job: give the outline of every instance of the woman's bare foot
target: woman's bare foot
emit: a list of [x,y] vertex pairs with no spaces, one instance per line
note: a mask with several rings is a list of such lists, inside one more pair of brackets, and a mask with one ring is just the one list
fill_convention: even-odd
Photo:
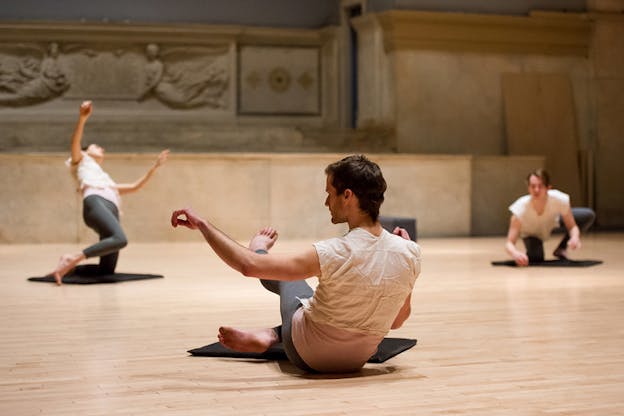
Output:
[[260,250],[264,250],[268,251],[273,246],[276,241],[278,237],[277,231],[273,228],[269,227],[265,227],[258,231],[251,240],[249,244],[249,249],[253,251]]
[[244,331],[230,327],[220,327],[218,337],[220,343],[230,349],[241,352],[256,352],[260,353],[264,352],[273,345],[279,342],[276,332],[271,328]]
[[75,254],[66,254],[60,257],[59,262],[55,270],[51,274],[54,278],[58,286],[62,284],[62,278],[73,269],[74,269],[79,262],[85,258],[83,252]]

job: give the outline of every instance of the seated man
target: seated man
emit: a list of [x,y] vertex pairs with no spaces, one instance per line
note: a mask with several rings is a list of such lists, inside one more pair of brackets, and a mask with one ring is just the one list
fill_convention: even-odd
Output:
[[[411,290],[420,271],[420,247],[410,239],[406,231],[398,227],[391,233],[383,229],[378,220],[380,206],[384,199],[386,184],[378,165],[360,155],[347,157],[328,166],[325,171],[327,176],[325,205],[329,208],[332,223],[348,223],[349,231],[345,236],[318,242],[299,254],[268,254],[278,236],[275,230],[268,227],[261,230],[252,239],[248,248],[243,247],[189,209],[174,210],[171,220],[173,227],[180,225],[193,229],[199,229],[210,246],[223,261],[246,276],[258,277],[264,287],[280,296],[281,326],[247,331],[221,326],[218,336],[219,341],[228,348],[244,352],[263,352],[276,343],[282,342],[287,356],[294,365],[306,371],[329,372],[349,372],[359,370],[376,351],[378,346],[390,329],[399,328],[411,313]],[[304,279],[318,276],[318,287],[313,291]]]
[[[522,196],[513,203],[509,208],[512,214],[505,249],[511,255],[518,266],[526,266],[530,263],[544,262],[544,254],[543,241],[549,238],[553,230],[558,227],[565,227],[565,235],[553,253],[558,258],[567,259],[567,248],[574,249],[581,248],[580,229],[584,232],[588,230],[595,218],[593,210],[586,208],[570,208],[570,196],[557,190],[551,189],[549,175],[545,170],[539,169],[530,173],[527,178],[529,195]],[[516,248],[516,244],[518,237],[522,238],[526,248],[526,254]]]

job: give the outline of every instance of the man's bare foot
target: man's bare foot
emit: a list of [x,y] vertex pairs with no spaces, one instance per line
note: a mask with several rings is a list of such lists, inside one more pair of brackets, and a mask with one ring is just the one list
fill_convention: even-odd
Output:
[[268,251],[273,246],[276,241],[278,237],[277,231],[273,228],[269,227],[265,227],[258,231],[251,240],[249,244],[249,249],[253,251],[260,250],[264,250]]
[[568,259],[567,254],[567,250],[559,248],[553,252],[553,255],[558,258],[563,260],[567,260]]
[[51,274],[55,279],[57,285],[61,285],[63,276],[64,276],[77,266],[76,265],[84,258],[84,253],[79,253],[77,254],[66,254],[60,257],[59,261],[55,270]]
[[264,352],[273,345],[279,342],[276,332],[271,328],[244,331],[230,327],[220,327],[218,337],[220,343],[230,349],[241,352],[256,352],[260,353]]

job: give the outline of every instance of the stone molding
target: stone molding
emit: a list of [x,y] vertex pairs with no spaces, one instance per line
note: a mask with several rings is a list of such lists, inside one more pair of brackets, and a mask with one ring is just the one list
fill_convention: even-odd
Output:
[[602,21],[612,23],[620,24],[624,24],[624,14],[620,14],[605,12],[591,12],[587,14],[590,19],[595,22],[600,22]]
[[284,29],[227,25],[174,24],[168,25],[143,24],[89,23],[61,22],[48,23],[38,22],[0,22],[0,42],[47,42],[51,41],[62,42],[124,43],[147,42],[147,43],[164,42],[168,43],[213,45],[228,42],[281,45],[321,45],[326,35],[323,30],[305,29]]
[[387,51],[407,49],[424,49],[478,52],[539,54],[556,55],[588,56],[592,27],[592,22],[588,15],[576,13],[534,12],[526,17],[453,13],[444,13],[396,10],[393,10],[365,16],[356,19],[378,19],[384,34],[384,46]]

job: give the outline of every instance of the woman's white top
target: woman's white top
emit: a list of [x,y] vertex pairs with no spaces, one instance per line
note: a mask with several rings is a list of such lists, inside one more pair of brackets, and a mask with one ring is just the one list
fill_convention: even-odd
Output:
[[65,163],[70,167],[79,184],[79,189],[82,193],[83,199],[91,195],[98,195],[114,203],[119,208],[121,204],[121,199],[116,184],[112,179],[93,158],[86,153],[82,151],[82,160],[77,164],[72,164],[70,158]]

